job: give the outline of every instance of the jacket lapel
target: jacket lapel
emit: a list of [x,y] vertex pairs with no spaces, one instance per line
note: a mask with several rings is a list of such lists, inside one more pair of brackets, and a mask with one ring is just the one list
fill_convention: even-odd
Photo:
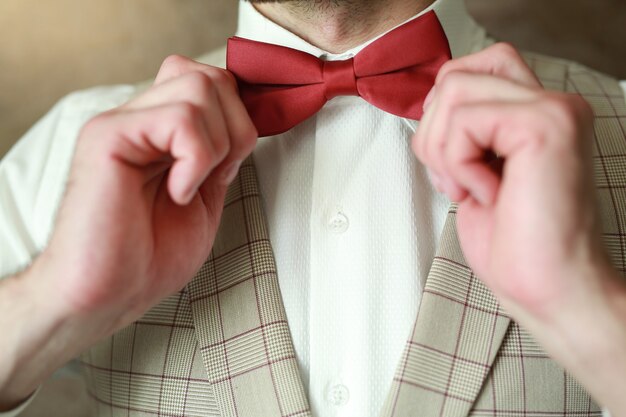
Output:
[[456,223],[456,206],[453,205],[447,219],[438,251],[427,280],[418,316],[395,376],[391,390],[383,410],[382,416],[444,416],[449,417],[466,416],[479,393],[496,355],[509,325],[510,320],[501,309],[497,301],[491,293],[473,273],[465,261],[457,238]]
[[210,257],[188,287],[194,323],[208,377],[214,390],[222,416],[310,416],[310,410],[299,372],[278,283],[275,264],[262,209],[254,164],[251,157],[242,167],[238,177],[229,189],[219,231]]

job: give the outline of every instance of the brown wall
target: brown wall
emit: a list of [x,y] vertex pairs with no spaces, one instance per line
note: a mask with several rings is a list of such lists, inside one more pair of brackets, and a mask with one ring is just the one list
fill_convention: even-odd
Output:
[[194,56],[220,45],[235,30],[236,0],[1,0],[0,5],[0,155],[38,118],[61,97],[71,91],[95,85],[138,81],[154,76],[163,58],[172,53]]
[[[237,0],[3,0],[0,4],[0,157],[15,140],[58,99],[68,92],[93,85],[136,81],[152,77],[164,57],[173,52],[195,56],[222,44],[235,29]],[[626,2],[619,0],[469,0],[471,11],[495,34],[504,39],[512,40],[524,47],[578,59],[617,76],[626,77],[626,24]]]
[[[220,45],[235,29],[237,0],[5,0],[0,3],[0,156],[38,118],[55,102],[67,92],[93,85],[136,81],[152,77],[164,57],[173,52],[194,56]],[[626,3],[620,0],[469,0],[470,8],[481,22],[487,25],[492,33],[504,39],[511,40],[524,47],[578,59],[612,74],[626,78],[626,27]]]
[[[154,75],[164,57],[172,53],[196,56],[224,43],[225,39],[235,31],[236,0],[1,0],[0,5],[0,157],[17,138],[58,99],[70,91],[94,85],[144,80]],[[626,3],[622,0],[468,0],[472,13],[499,38],[510,40],[525,48],[576,59],[609,73],[626,79]],[[26,416],[33,417],[76,416],[89,415],[84,407],[85,391],[78,380],[66,377],[50,380]]]
[[626,2],[622,0],[467,0],[471,11],[479,21],[485,25],[493,35],[500,39],[509,40],[526,49],[563,57],[570,58],[626,80]]

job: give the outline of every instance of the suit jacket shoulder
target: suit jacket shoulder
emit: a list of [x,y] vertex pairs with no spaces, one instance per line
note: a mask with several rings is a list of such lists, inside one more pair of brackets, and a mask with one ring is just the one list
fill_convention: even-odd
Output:
[[[296,363],[282,301],[252,159],[248,160],[229,190],[214,250],[201,270],[188,286],[150,311],[140,320],[86,352],[82,358],[89,390],[100,416],[122,411],[126,415],[307,416],[311,414]],[[555,363],[524,329],[514,323],[465,262],[456,234],[455,222],[456,210],[452,206],[439,249],[428,278],[420,310],[384,407],[382,416],[513,416],[522,415],[601,416],[601,411],[576,380]],[[582,94],[596,111],[594,161],[606,240],[616,266],[623,271],[626,257],[626,199],[623,191],[626,187],[626,103],[616,80],[574,63],[536,54],[524,55],[547,88]],[[223,67],[226,56],[223,49],[199,58],[202,62]]]
[[551,58],[536,54],[526,54],[528,61],[546,87],[580,95],[591,105],[595,115],[594,126],[593,149],[594,174],[600,206],[605,243],[615,267],[624,274],[625,269],[626,245],[623,233],[626,226],[626,101],[623,88],[617,79],[577,63],[561,59]]

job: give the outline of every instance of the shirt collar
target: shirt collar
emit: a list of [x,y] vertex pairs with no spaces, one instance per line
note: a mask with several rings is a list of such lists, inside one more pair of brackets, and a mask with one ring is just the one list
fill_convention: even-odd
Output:
[[[358,46],[340,54],[332,54],[313,45],[291,32],[268,19],[256,10],[248,1],[240,0],[237,36],[257,41],[283,46],[302,51],[327,60],[338,60],[351,58],[371,43],[388,32],[384,33],[369,40]],[[459,57],[476,51],[481,48],[486,36],[484,29],[473,20],[466,9],[463,0],[436,0],[432,5],[402,24],[417,18],[432,10],[436,13],[448,38],[453,58]]]

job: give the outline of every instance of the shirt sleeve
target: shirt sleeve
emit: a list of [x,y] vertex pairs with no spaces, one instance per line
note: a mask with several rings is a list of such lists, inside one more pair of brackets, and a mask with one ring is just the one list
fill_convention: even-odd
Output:
[[[0,162],[0,279],[7,277],[25,268],[46,245],[53,228],[55,216],[64,192],[78,135],[83,125],[95,115],[120,105],[128,100],[136,90],[134,86],[115,86],[98,88],[74,93],[61,100],[56,106],[25,134]],[[37,394],[38,389],[30,398],[14,409],[7,412],[0,412],[0,417],[16,417],[25,410]]]
[[12,410],[5,412],[0,412],[0,417],[18,417],[21,413],[25,411],[32,402],[41,388],[40,386],[28,399],[27,399],[15,408]]
[[61,100],[55,107],[24,135],[0,163],[0,279],[15,273],[26,267],[45,246],[52,231],[55,216],[63,194],[68,176],[75,145],[80,130],[86,121],[95,115],[114,107],[126,101],[135,89],[130,86],[118,86],[116,87],[105,87],[74,93]]

